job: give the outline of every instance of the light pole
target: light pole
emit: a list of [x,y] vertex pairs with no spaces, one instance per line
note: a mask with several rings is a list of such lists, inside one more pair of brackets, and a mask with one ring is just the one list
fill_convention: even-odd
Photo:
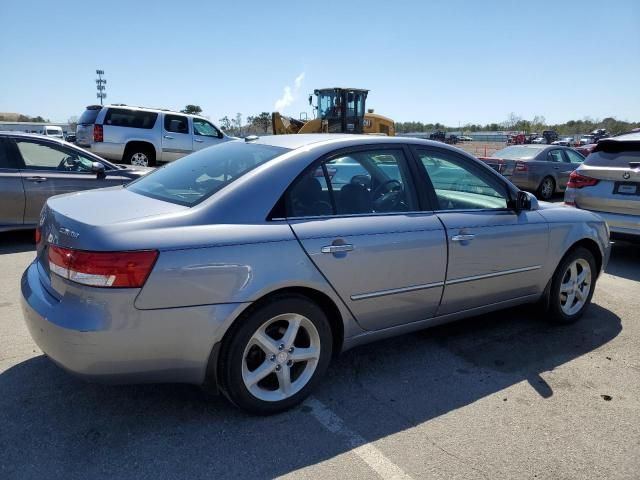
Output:
[[107,97],[106,90],[106,86],[107,80],[102,78],[105,72],[99,69],[95,73],[99,76],[96,80],[97,96],[100,100],[101,105],[103,105],[103,99]]

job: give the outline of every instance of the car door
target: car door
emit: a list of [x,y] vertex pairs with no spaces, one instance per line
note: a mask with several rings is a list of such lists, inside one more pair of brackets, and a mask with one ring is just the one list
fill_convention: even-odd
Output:
[[296,181],[286,194],[287,214],[291,227],[307,254],[351,310],[362,327],[369,330],[377,330],[430,318],[435,314],[441,299],[445,274],[447,253],[444,227],[433,212],[419,210],[406,150],[396,145],[389,149],[381,146],[343,150],[316,164]]
[[25,196],[22,178],[20,174],[12,145],[6,138],[0,138],[0,228],[8,228],[21,226],[23,221],[25,202]]
[[543,217],[537,211],[525,211],[517,212],[511,209],[507,184],[496,174],[473,160],[451,151],[431,147],[414,149],[423,173],[431,187],[433,203],[437,205],[436,214],[446,229],[449,257],[444,292],[438,315],[449,314],[516,299],[520,299],[539,294],[544,287],[543,270],[546,260],[549,238],[548,227]]
[[556,187],[562,189],[566,188],[566,184],[568,180],[568,177],[571,171],[571,167],[568,163],[562,149],[552,149],[547,153],[547,157],[550,163],[555,182],[556,182]]
[[214,145],[218,144],[223,141],[223,133],[210,122],[204,119],[194,117],[192,118],[193,132],[193,149],[195,151]]
[[23,182],[25,193],[24,224],[36,224],[42,208],[47,199],[54,195],[89,189],[111,186],[123,183],[123,178],[116,175],[107,177],[98,174],[92,171],[93,158],[83,156],[80,152],[56,143],[43,140],[16,138],[14,143],[20,158],[20,173]]
[[163,127],[161,145],[162,143],[162,161],[172,161],[187,155],[193,151],[193,139],[190,128],[188,117],[184,115],[170,114],[163,114]]
[[562,180],[559,185],[563,191],[565,190],[567,185],[570,174],[575,170],[583,163],[585,159],[582,155],[575,151],[570,149],[566,149],[562,151],[564,155],[563,158],[564,162],[562,170]]

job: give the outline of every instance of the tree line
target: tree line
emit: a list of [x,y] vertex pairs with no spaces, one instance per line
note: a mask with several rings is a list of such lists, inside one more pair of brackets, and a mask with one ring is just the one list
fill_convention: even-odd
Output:
[[515,131],[527,133],[541,133],[545,130],[555,130],[560,135],[586,134],[596,129],[603,128],[613,135],[623,133],[640,127],[640,122],[630,122],[618,120],[613,117],[607,117],[601,120],[586,117],[581,120],[571,120],[564,123],[556,124],[548,123],[544,116],[536,116],[530,120],[526,120],[512,112],[506,120],[500,123],[475,124],[468,123],[459,127],[453,127],[438,123],[406,122],[395,122],[396,133],[423,132],[427,133],[437,131],[489,132],[502,131]]

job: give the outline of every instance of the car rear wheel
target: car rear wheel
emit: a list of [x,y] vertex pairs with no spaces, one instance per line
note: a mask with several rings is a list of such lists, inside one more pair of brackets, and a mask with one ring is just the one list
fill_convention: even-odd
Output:
[[124,155],[124,162],[135,166],[152,167],[156,165],[155,154],[152,149],[148,147],[141,146],[139,147],[128,147]]
[[249,412],[263,415],[276,413],[289,409],[305,399],[327,369],[332,353],[332,336],[328,320],[321,308],[303,296],[292,295],[275,298],[250,312],[237,321],[238,327],[224,343],[220,355],[220,386],[231,402]]
[[541,199],[546,201],[552,199],[555,192],[555,180],[551,177],[545,177],[542,181],[538,189],[538,195]]
[[591,301],[595,286],[597,274],[596,263],[593,254],[587,249],[580,247],[568,253],[558,267],[552,279],[549,295],[549,312],[553,321],[565,324],[574,322],[580,318]]

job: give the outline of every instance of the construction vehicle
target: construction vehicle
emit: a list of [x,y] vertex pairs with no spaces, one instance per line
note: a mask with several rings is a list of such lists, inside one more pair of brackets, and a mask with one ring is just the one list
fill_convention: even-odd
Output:
[[285,116],[277,112],[272,112],[272,124],[273,134],[338,133],[368,134],[394,136],[395,132],[394,122],[390,118],[374,113],[373,108],[367,111],[365,107],[366,99],[369,91],[364,89],[346,88],[333,88],[317,89],[313,91],[317,99],[317,104],[313,107],[313,96],[309,95],[309,103],[317,113],[314,119],[309,120],[303,118],[297,119]]

